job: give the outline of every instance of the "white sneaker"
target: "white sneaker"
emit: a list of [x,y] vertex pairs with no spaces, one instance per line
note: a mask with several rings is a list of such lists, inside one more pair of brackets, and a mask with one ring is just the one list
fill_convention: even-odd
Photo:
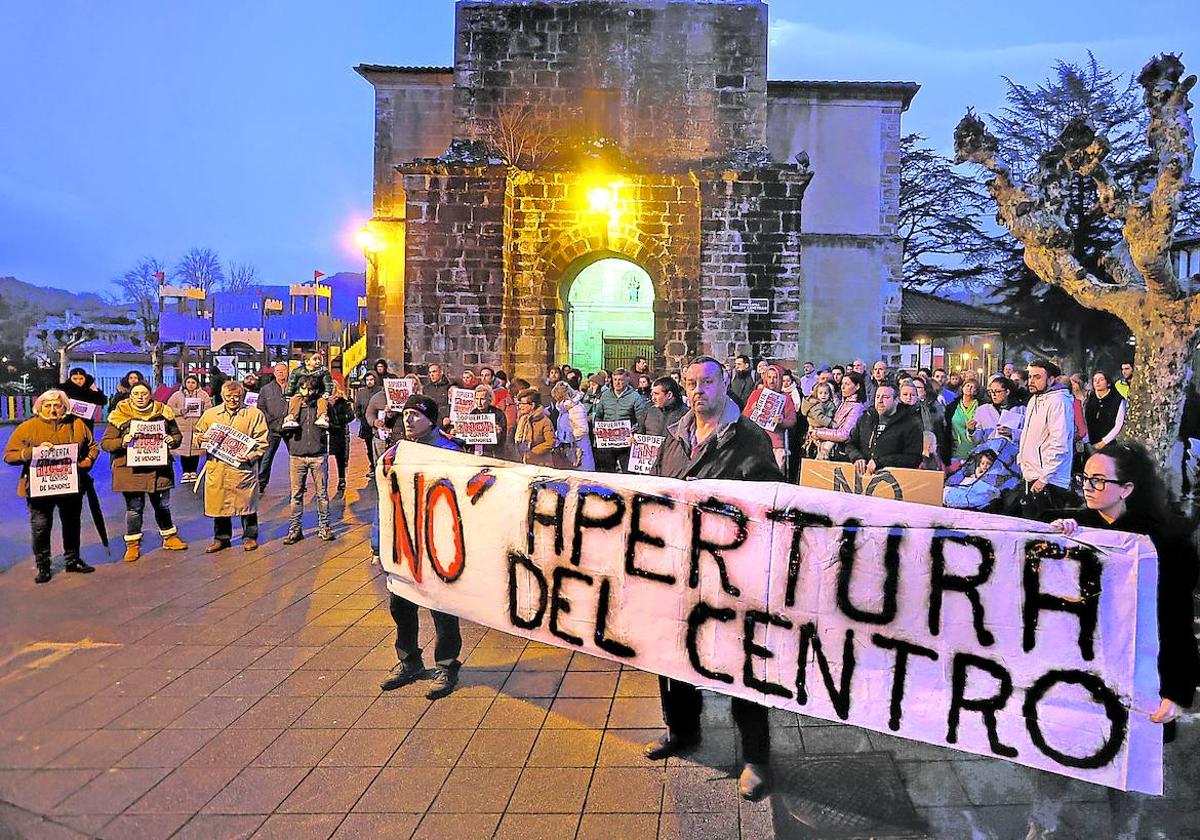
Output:
[[290,416],[285,417],[282,424],[282,428],[286,429],[299,428],[299,423],[294,417]]
[[318,416],[314,422],[318,426],[324,428],[329,428],[329,419],[325,416]]

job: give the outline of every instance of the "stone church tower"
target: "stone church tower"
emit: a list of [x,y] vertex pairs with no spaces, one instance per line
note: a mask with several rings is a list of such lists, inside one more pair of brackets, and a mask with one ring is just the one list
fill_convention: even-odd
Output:
[[376,89],[374,208],[368,278],[369,354],[409,366],[441,361],[453,371],[487,362],[534,380],[549,364],[569,362],[588,371],[646,354],[655,370],[671,370],[701,351],[724,359],[739,353],[791,362],[806,358],[829,362],[898,352],[899,249],[896,237],[900,119],[918,86],[899,83],[775,82],[767,81],[767,7],[757,0],[459,0],[453,68],[362,66],[356,68]]

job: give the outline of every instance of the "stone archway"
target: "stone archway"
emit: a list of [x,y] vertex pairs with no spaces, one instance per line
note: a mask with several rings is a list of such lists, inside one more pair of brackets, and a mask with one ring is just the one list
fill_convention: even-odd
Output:
[[[603,252],[581,260],[564,276],[560,285],[565,314],[566,360],[574,367],[587,371],[627,363],[621,351],[638,346],[637,355],[653,356],[656,336],[655,295],[654,281],[645,269],[625,257]],[[612,361],[615,354],[621,362]]]

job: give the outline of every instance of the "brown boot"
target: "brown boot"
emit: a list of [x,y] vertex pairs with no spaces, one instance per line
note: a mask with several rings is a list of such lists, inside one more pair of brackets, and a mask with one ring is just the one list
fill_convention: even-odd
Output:
[[126,549],[123,558],[125,562],[132,562],[137,561],[140,557],[140,538],[133,540],[126,540]]
[[209,554],[215,553],[230,548],[230,542],[226,540],[215,539],[212,543],[206,547],[205,552]]
[[164,537],[162,547],[167,550],[176,551],[187,550],[188,544],[183,542],[179,537],[177,533],[173,533]]

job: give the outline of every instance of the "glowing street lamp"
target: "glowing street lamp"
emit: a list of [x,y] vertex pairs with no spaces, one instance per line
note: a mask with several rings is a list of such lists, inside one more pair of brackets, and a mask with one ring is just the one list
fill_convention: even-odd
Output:
[[378,253],[386,248],[386,240],[381,232],[368,225],[356,232],[355,237],[355,241],[357,246],[366,253],[371,254]]
[[615,186],[598,186],[589,190],[587,196],[589,206],[592,212],[599,213],[609,213],[615,208],[616,200],[616,190]]

